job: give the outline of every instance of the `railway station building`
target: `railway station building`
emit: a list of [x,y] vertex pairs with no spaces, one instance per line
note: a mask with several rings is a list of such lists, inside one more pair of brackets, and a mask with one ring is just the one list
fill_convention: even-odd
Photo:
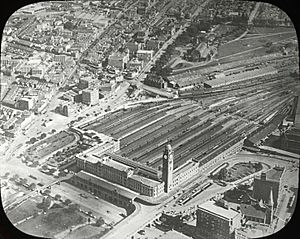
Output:
[[126,188],[116,184],[114,184],[104,179],[82,170],[77,173],[75,177],[72,177],[70,182],[74,185],[82,189],[92,193],[96,196],[103,199],[108,201],[118,206],[125,208],[128,214],[129,214],[135,210],[133,203],[134,199],[138,194]]

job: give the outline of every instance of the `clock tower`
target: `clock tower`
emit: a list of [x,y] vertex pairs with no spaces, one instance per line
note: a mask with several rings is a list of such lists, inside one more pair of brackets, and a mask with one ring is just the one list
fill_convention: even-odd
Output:
[[174,154],[170,144],[171,143],[167,143],[163,154],[163,160],[162,175],[162,179],[164,182],[164,190],[167,194],[168,193],[171,191],[173,182],[173,160]]

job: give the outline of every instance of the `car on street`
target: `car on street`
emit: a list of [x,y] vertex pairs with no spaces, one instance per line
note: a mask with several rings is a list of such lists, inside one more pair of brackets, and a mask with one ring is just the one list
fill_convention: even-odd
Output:
[[79,195],[84,198],[88,198],[88,196],[86,194],[82,193],[79,194]]

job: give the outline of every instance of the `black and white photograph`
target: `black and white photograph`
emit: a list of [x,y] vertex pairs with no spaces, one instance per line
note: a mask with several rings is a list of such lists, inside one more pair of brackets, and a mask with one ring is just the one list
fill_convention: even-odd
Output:
[[[300,93],[298,40],[295,25],[287,13],[275,5],[266,2],[237,0],[75,0],[71,1],[38,1],[19,8],[6,20],[1,36],[0,111],[0,174],[2,211],[10,226],[2,226],[6,231],[3,239],[20,238],[89,239],[240,239],[261,238],[273,235],[285,228],[293,218],[297,203],[300,153]],[[18,231],[18,236],[11,236],[12,231]]]

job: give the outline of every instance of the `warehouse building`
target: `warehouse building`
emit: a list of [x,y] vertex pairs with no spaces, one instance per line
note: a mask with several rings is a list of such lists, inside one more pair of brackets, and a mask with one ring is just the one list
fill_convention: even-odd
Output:
[[161,76],[159,76],[151,74],[149,76],[149,73],[144,81],[144,84],[154,87],[161,89],[162,88],[166,88],[167,86],[167,82],[165,82]]
[[204,86],[208,88],[212,88],[224,86],[245,81],[250,80],[254,78],[263,77],[263,76],[272,75],[277,73],[277,70],[273,67],[269,66],[271,67],[267,67],[250,70],[245,69],[244,71],[238,72],[231,72],[226,75],[227,74],[220,75],[216,78],[212,80],[208,81],[204,83]]
[[197,74],[187,72],[181,74],[168,76],[167,79],[171,87],[182,90],[184,90],[188,88],[200,85],[204,85],[202,84],[207,81],[207,77],[199,73]]

